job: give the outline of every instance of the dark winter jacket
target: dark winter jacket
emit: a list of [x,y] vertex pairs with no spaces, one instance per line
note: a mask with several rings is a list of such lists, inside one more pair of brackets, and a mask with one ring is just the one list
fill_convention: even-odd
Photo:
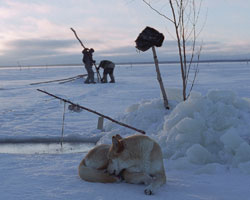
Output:
[[82,51],[83,55],[83,63],[85,64],[92,65],[94,61],[93,60],[93,56],[91,52],[90,52],[86,49],[85,49]]
[[109,68],[113,69],[114,67],[115,69],[115,64],[112,62],[108,60],[102,60],[99,65],[98,68],[99,70],[100,67],[104,69]]

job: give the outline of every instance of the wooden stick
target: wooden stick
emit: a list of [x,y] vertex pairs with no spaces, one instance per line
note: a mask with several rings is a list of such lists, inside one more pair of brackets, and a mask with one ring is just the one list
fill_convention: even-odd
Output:
[[83,77],[88,75],[86,74],[82,74],[84,75],[79,75],[72,77],[61,79],[48,81],[33,83],[29,84],[31,85],[35,85],[47,83],[55,82],[59,82],[73,79],[80,77]]
[[71,79],[59,82],[59,84],[63,84],[66,83],[77,80],[77,79],[84,78],[82,77],[87,76],[87,74],[83,75],[79,75],[78,77],[72,78]]
[[144,134],[146,134],[146,132],[142,130],[135,128],[126,124],[113,119],[112,118],[102,114],[93,110],[82,106],[74,103],[70,101],[57,96],[43,90],[37,89],[37,91],[44,93],[55,98],[63,101],[72,105],[77,106],[80,108],[92,113],[93,113],[109,120],[120,125],[131,129],[141,133]]
[[[70,28],[73,32],[75,36],[80,43],[83,48],[85,49],[86,48],[83,44],[79,37],[77,35],[76,31],[72,28]],[[99,71],[97,68],[96,64],[94,62],[94,65],[96,69],[97,77],[99,83],[101,79],[101,77]]]
[[86,48],[83,44],[79,37],[77,36],[76,31],[72,28],[70,28],[73,32],[75,36],[80,43],[83,48],[85,49]]
[[159,67],[158,60],[155,48],[155,46],[152,46],[153,55],[156,69],[157,75],[157,79],[159,83],[163,98],[164,102],[164,105],[166,109],[169,109],[168,101],[166,93],[162,80],[160,71]]
[[65,117],[66,103],[65,101],[64,103],[64,109],[62,122],[62,126],[61,139],[60,144],[61,142],[61,149],[63,146],[64,132],[64,127]]
[[95,63],[94,64],[96,70],[97,76],[98,83],[99,82],[101,82],[101,76],[97,67]]

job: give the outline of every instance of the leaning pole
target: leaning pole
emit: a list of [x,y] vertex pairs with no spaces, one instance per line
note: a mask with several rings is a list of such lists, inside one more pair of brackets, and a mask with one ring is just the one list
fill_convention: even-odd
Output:
[[150,48],[152,48],[153,55],[156,71],[157,75],[157,79],[159,83],[162,95],[163,96],[164,106],[167,109],[169,109],[169,106],[166,92],[164,86],[161,76],[160,70],[159,68],[159,64],[156,52],[155,46],[158,47],[162,46],[162,44],[164,40],[164,35],[156,30],[150,27],[146,27],[139,35],[136,40],[135,42],[136,44],[136,48],[141,51],[146,51]]

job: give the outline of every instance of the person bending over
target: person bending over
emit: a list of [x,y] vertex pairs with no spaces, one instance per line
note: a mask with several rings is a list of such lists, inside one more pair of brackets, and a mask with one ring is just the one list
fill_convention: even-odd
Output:
[[99,65],[97,69],[100,70],[98,69],[103,68],[104,72],[103,70],[103,78],[101,80],[102,83],[107,83],[107,76],[108,74],[111,80],[110,81],[110,83],[115,83],[115,79],[113,74],[115,66],[115,65],[112,61],[106,60],[102,60]]

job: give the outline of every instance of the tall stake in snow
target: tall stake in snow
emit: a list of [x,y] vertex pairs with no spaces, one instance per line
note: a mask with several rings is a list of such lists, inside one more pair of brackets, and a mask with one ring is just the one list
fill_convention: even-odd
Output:
[[152,46],[152,50],[155,64],[157,76],[157,79],[159,83],[163,98],[165,108],[168,109],[169,109],[167,96],[165,90],[162,80],[160,71],[159,67],[158,60],[155,48],[155,46]]
[[157,79],[159,83],[163,98],[165,108],[168,109],[169,109],[168,101],[166,93],[162,80],[160,71],[159,66],[158,60],[155,48],[155,46],[160,47],[162,44],[164,39],[164,35],[156,30],[150,27],[146,27],[139,35],[136,40],[136,48],[140,50],[141,51],[146,51],[150,48],[152,48],[153,56],[155,64],[157,76]]
[[64,109],[62,123],[62,128],[61,141],[61,149],[63,145],[64,129],[65,115],[66,104],[64,101]]

